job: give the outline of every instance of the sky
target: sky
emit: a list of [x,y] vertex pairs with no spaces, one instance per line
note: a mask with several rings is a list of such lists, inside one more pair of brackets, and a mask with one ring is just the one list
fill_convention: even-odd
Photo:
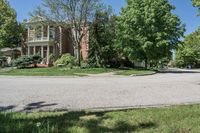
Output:
[[[198,10],[192,6],[191,0],[169,0],[172,5],[176,6],[176,9],[173,13],[177,14],[181,19],[184,24],[186,24],[186,33],[184,34],[189,34],[195,31],[200,25],[200,15],[199,17],[197,16]],[[17,17],[18,21],[22,21],[24,19],[28,19],[29,17],[28,13],[32,11],[39,5],[40,5],[42,0],[9,0],[11,6],[15,9],[17,13]],[[127,6],[126,5],[126,0],[103,0],[105,4],[111,5],[114,11],[118,14],[119,14],[121,7]]]

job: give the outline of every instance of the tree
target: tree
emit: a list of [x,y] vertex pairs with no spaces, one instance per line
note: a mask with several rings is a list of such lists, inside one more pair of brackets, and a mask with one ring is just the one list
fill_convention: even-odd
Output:
[[96,12],[95,19],[90,26],[90,29],[89,34],[90,32],[89,41],[89,49],[88,62],[91,66],[98,67],[115,67],[116,63],[117,53],[114,47],[114,43],[116,36],[116,24],[117,16],[110,14],[112,13],[108,10],[104,11],[100,11]]
[[102,0],[43,0],[43,8],[39,8],[34,11],[35,14],[33,15],[38,15],[46,16],[46,17],[49,21],[54,22],[59,25],[61,25],[65,27],[68,27],[73,28],[73,32],[72,36],[73,44],[75,51],[77,51],[77,53],[75,53],[77,56],[79,64],[80,66],[81,60],[81,42],[83,38],[87,33],[89,29],[88,24],[93,20],[95,12],[100,9],[101,1]]
[[172,14],[172,10],[176,8],[169,4],[168,0],[127,0],[127,7],[123,8],[118,23],[118,27],[116,45],[118,49],[122,51],[123,54],[131,60],[136,60],[145,61],[146,67],[147,69],[147,64],[152,64],[152,63],[156,64],[164,58],[171,58],[172,54],[171,50],[175,48],[179,42],[179,38],[183,35],[185,29],[177,15]]
[[199,11],[199,16],[200,14],[200,0],[192,0],[193,5],[196,7],[198,7]]
[[178,67],[185,67],[189,65],[192,65],[194,67],[199,67],[200,65],[200,27],[198,30],[187,36],[186,37],[183,43],[179,45],[179,47],[177,51],[176,58],[175,62]]
[[16,13],[14,9],[11,8],[7,0],[0,0],[0,32],[0,48],[5,47],[9,47],[11,48],[19,46],[21,41],[21,36],[22,30],[21,25],[17,23],[16,17]]

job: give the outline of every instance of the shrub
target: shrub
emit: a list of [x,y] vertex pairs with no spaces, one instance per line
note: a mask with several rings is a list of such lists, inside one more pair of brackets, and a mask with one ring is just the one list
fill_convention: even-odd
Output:
[[19,68],[23,68],[30,67],[32,64],[35,68],[36,67],[38,66],[36,65],[42,61],[42,59],[40,56],[36,55],[33,55],[31,56],[24,56],[20,57],[13,61],[13,66]]
[[74,57],[69,54],[63,54],[65,55],[61,55],[63,56],[57,60],[54,64],[54,65],[58,67],[61,66],[72,68],[76,63],[75,62],[75,57]]
[[7,64],[7,58],[4,56],[0,56],[0,67],[5,67]]

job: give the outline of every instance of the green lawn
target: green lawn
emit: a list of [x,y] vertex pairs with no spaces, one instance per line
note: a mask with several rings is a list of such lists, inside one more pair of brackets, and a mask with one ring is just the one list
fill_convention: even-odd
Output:
[[48,112],[26,113],[0,113],[0,132],[3,133],[105,133],[131,133],[135,132],[140,133],[199,133],[200,129],[200,105],[192,105],[190,106],[176,106],[164,108],[159,108],[137,109],[120,111],[100,112]]
[[115,70],[116,69],[100,68],[92,68],[82,69],[78,68],[74,69],[62,68],[56,68],[52,67],[50,68],[40,68],[24,69],[14,69],[10,71],[5,72],[1,71],[0,74],[1,75],[6,75],[23,76],[86,76],[88,74],[98,74],[102,73],[111,72]]
[[52,68],[39,68],[21,69],[13,69],[9,71],[1,71],[0,69],[0,75],[20,76],[87,76],[87,74],[97,74],[110,72],[114,72],[118,75],[125,75],[125,76],[137,74],[150,74],[154,71],[147,70],[143,70],[133,69],[128,70],[107,68],[90,68],[82,69],[78,68],[74,69],[60,68],[50,67]]
[[138,69],[131,69],[129,70],[123,70],[116,73],[118,75],[130,76],[131,75],[146,75],[155,73],[155,71],[148,70]]

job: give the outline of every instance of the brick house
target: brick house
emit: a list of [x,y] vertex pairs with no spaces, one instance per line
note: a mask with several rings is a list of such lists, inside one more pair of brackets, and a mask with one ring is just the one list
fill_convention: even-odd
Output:
[[[23,36],[25,36],[24,40],[22,44],[22,55],[40,55],[43,59],[41,63],[41,64],[46,65],[48,66],[52,64],[51,57],[55,58],[53,59],[58,59],[62,54],[69,53],[74,56],[76,56],[76,52],[75,51],[72,43],[72,39],[73,29],[71,28],[64,28],[61,26],[55,26],[52,24],[47,22],[43,17],[37,16],[32,18],[27,22],[27,33]],[[83,37],[81,45],[81,52],[82,58],[85,62],[86,61],[88,52],[88,43],[89,35],[87,34]],[[83,31],[84,33],[84,28]]]

